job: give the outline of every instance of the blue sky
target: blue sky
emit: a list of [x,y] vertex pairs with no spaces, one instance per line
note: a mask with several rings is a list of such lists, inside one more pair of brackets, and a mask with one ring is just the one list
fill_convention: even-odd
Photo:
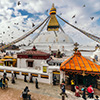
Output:
[[[2,41],[2,40],[7,43],[12,41],[15,39],[16,39],[21,36],[27,32],[32,29],[32,24],[33,22],[36,26],[40,23],[49,15],[49,11],[52,5],[52,3],[54,3],[56,8],[57,8],[57,14],[72,24],[82,29],[99,37],[100,37],[100,0],[62,0],[24,0],[1,0],[0,3],[0,33],[2,33],[2,34],[0,41]],[[70,36],[74,41],[74,42],[78,42],[80,44],[86,44],[94,42],[94,41],[88,38],[81,33],[67,25],[68,24],[64,24],[61,20],[58,20],[61,25],[63,28],[66,34]],[[27,43],[30,39],[32,42],[32,40],[33,35],[30,36],[19,43],[25,43],[25,40]],[[22,2],[21,3],[18,7],[18,1]],[[94,19],[92,21],[90,17],[94,17]],[[75,14],[75,18],[71,18],[74,16]],[[3,34],[4,30],[5,32],[5,34]],[[45,11],[48,9],[48,12]],[[77,24],[74,22],[77,21]],[[10,26],[9,30],[8,27],[8,26]],[[37,32],[36,30],[35,35]],[[18,25],[15,24],[18,23]],[[25,32],[22,31],[25,30]],[[61,15],[59,14],[62,13]],[[85,4],[85,8],[84,6]],[[12,37],[14,38],[11,38]]]

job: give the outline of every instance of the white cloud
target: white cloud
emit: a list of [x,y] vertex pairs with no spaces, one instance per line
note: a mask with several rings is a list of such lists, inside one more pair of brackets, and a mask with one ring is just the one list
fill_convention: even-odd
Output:
[[[16,39],[22,35],[26,33],[22,31],[25,30],[26,32],[32,28],[32,23],[35,23],[35,25],[39,25],[47,16],[48,15],[45,15],[46,10],[51,8],[53,2],[55,5],[56,8],[57,6],[57,14],[58,14],[62,13],[61,17],[68,21],[72,24],[78,27],[95,35],[100,36],[100,25],[97,24],[97,20],[100,18],[100,14],[94,14],[100,10],[99,4],[100,6],[100,0],[64,0],[28,0],[19,0],[21,1],[21,5],[17,6],[18,0],[1,0],[0,3],[0,22],[1,20],[0,27],[0,33],[2,33],[4,31],[7,33],[3,34],[2,35],[2,40],[5,42],[10,42],[15,39]],[[71,36],[74,41],[83,44],[85,43],[94,42],[88,38],[81,33],[72,28],[67,25],[64,25],[63,27],[66,33],[70,36]],[[29,13],[34,14],[35,17],[32,17],[28,18],[28,15],[24,16],[17,10],[24,10],[28,12]],[[14,39],[11,39],[11,36],[7,36],[13,31],[14,31],[13,35]],[[75,18],[72,19],[73,14],[74,15],[76,15]],[[91,21],[90,17],[94,17],[93,21],[92,19]],[[13,19],[12,14],[16,16]],[[14,23],[19,23],[18,25],[14,25]],[[12,27],[8,30],[8,26]],[[28,41],[28,37],[27,39],[24,41]],[[23,20],[26,18],[28,20]],[[77,24],[74,22],[77,21]],[[13,8],[13,9],[9,9],[9,8]],[[85,7],[82,6],[85,5]],[[25,24],[22,23],[24,22]],[[12,10],[14,9],[14,11]],[[30,36],[29,38],[31,38]],[[21,30],[18,30],[19,29]]]

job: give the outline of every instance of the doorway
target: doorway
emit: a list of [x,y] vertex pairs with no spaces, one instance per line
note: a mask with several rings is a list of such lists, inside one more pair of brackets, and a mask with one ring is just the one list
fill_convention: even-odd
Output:
[[56,81],[56,85],[59,85],[60,83],[60,72],[58,71],[53,71],[53,78],[51,79],[54,79],[55,77]]
[[79,85],[83,85],[85,80],[84,81],[84,77],[81,75],[77,75],[77,79],[76,82],[77,80]]

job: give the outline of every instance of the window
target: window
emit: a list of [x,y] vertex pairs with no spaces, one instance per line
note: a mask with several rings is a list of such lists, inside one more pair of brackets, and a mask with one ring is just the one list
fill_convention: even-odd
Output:
[[33,61],[28,61],[28,67],[33,67]]
[[33,67],[34,60],[33,59],[30,59],[26,60],[27,67]]

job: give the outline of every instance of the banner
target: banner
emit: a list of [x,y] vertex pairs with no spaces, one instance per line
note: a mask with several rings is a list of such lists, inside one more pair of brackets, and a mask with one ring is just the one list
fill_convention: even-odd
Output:
[[47,73],[47,66],[43,66],[43,72],[46,73]]

